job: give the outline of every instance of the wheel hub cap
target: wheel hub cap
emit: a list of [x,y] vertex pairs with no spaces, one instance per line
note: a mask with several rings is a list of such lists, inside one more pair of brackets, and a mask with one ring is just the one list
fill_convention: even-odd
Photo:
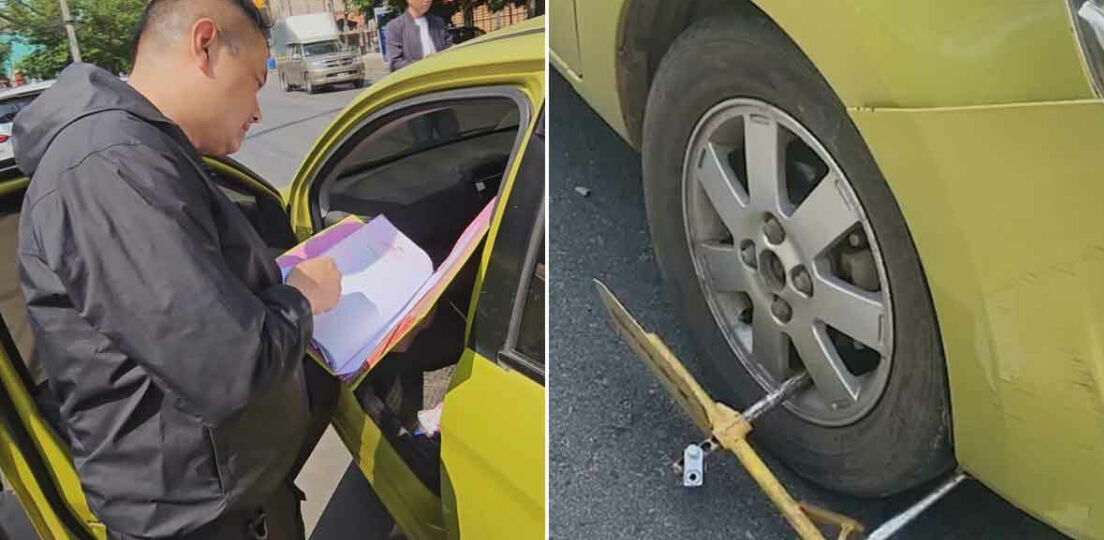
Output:
[[741,98],[718,104],[701,118],[688,144],[682,182],[686,234],[697,277],[716,321],[741,364],[733,369],[745,369],[768,391],[800,370],[807,370],[815,384],[786,404],[791,411],[811,422],[832,427],[856,422],[874,406],[884,390],[892,357],[892,312],[884,267],[871,226],[842,170],[810,132],[785,112],[761,101]]

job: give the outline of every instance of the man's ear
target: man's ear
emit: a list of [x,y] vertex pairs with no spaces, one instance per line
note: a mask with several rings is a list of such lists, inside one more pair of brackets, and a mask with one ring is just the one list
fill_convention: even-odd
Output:
[[190,54],[196,66],[204,73],[208,75],[213,75],[213,65],[218,49],[217,44],[219,37],[219,30],[213,19],[204,17],[196,21],[193,26],[190,37]]

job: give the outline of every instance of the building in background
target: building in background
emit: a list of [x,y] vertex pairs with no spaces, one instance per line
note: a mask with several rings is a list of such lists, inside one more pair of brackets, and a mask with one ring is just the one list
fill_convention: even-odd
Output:
[[[352,5],[343,0],[254,0],[257,5],[266,10],[273,20],[280,19],[288,16],[322,12],[331,13],[342,34],[342,39],[348,46],[359,49],[361,53],[379,52],[376,23],[371,17],[367,19]],[[541,15],[544,11],[544,0],[530,0],[527,6],[510,6],[498,11],[492,11],[484,4],[457,12],[449,21],[453,27],[474,27],[488,33],[525,20],[530,16]]]
[[514,6],[510,5],[501,10],[493,12],[484,4],[469,10],[457,12],[451,20],[453,27],[476,27],[485,32],[491,32],[510,25],[526,20],[529,16],[530,7],[522,6]]

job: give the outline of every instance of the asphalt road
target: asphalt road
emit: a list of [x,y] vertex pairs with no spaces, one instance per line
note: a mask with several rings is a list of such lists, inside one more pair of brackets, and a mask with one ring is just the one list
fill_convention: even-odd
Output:
[[340,110],[362,91],[346,84],[324,89],[312,96],[302,91],[284,92],[280,90],[275,72],[270,72],[268,81],[259,96],[263,121],[251,128],[240,150],[231,156],[244,164],[275,186],[281,189],[289,184],[307,152]]
[[[550,310],[549,509],[551,538],[743,538],[750,539],[793,538],[794,534],[730,454],[715,454],[708,459],[703,488],[683,488],[670,468],[687,444],[701,437],[608,326],[591,279],[602,279],[646,329],[658,333],[699,377],[690,336],[665,296],[650,246],[643,203],[639,155],[619,138],[553,69],[550,78]],[[967,481],[906,529],[899,538],[1063,538],[1060,534],[1022,513],[974,481]],[[797,497],[857,518],[868,526],[881,523],[921,497],[922,489],[887,500],[859,500],[825,491],[795,476],[777,461],[764,457]],[[585,198],[574,189],[581,186],[592,190]]]

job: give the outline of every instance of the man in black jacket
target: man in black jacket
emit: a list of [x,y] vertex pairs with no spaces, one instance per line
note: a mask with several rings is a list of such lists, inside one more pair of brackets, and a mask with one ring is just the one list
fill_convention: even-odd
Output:
[[304,362],[304,348],[312,331],[312,314],[332,308],[340,295],[340,277],[330,259],[314,259],[301,264],[284,283],[267,247],[238,208],[211,183],[199,155],[236,152],[251,124],[260,120],[256,92],[265,84],[266,23],[249,0],[152,0],[140,25],[135,65],[128,84],[93,66],[76,63],[65,70],[55,85],[15,119],[16,163],[32,178],[21,213],[18,262],[36,347],[61,408],[62,426],[91,509],[106,525],[112,538],[295,538],[303,536],[296,490],[289,480],[319,431],[312,418],[323,403],[333,403],[337,383],[320,385],[331,396],[308,393],[317,367]]

